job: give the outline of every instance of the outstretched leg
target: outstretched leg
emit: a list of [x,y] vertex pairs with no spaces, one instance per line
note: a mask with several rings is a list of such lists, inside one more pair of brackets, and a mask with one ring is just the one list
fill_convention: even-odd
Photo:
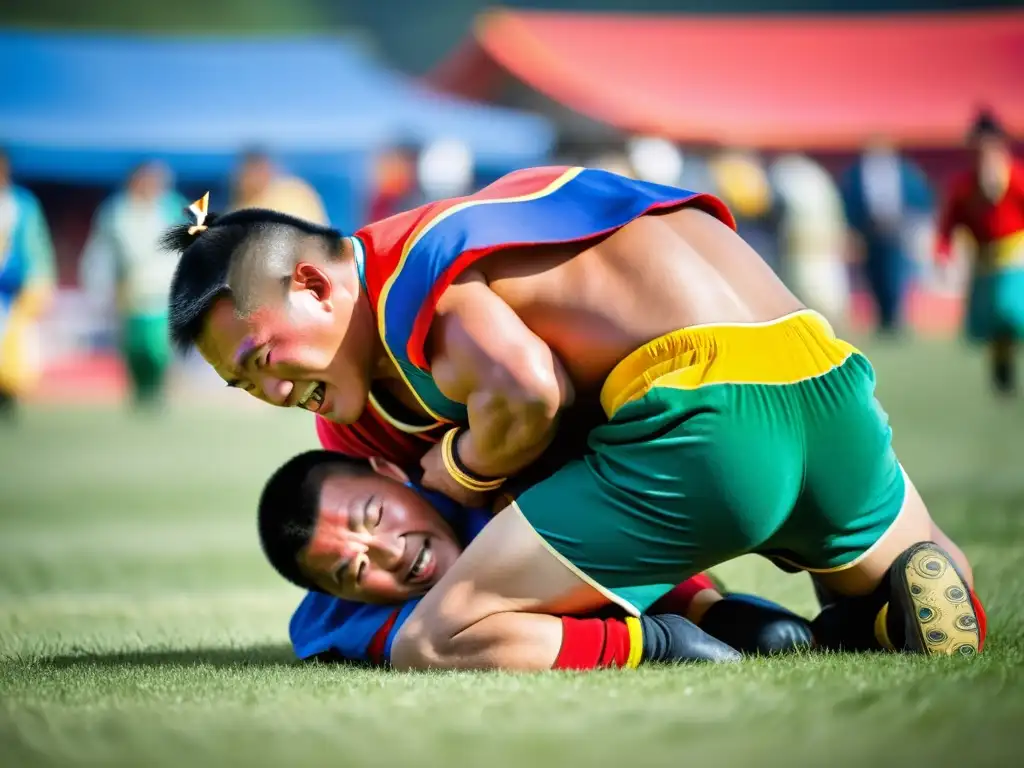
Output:
[[984,613],[957,561],[967,562],[958,548],[953,555],[933,540],[938,538],[951,543],[934,524],[922,499],[908,477],[901,515],[870,551],[852,566],[835,572],[817,574],[815,578],[825,592],[836,597],[836,602],[824,608],[814,624],[816,636],[823,646],[859,650],[877,647],[937,655],[942,654],[974,655],[981,650],[984,639]]

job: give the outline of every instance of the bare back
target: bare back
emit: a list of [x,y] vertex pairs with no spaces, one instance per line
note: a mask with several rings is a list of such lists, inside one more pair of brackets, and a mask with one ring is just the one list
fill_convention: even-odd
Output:
[[557,355],[578,390],[595,391],[615,365],[641,345],[668,332],[695,325],[719,323],[752,323],[773,320],[803,307],[755,251],[727,226],[703,211],[687,208],[662,214],[644,216],[597,242],[505,250],[480,262],[474,270]]

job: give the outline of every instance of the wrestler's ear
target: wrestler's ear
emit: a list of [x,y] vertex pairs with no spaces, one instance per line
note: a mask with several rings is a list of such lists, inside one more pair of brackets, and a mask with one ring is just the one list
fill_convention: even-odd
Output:
[[321,302],[331,302],[333,286],[330,278],[323,269],[316,265],[308,262],[299,262],[294,266],[291,284],[292,290],[309,291]]
[[382,476],[403,484],[409,483],[410,479],[406,472],[401,469],[398,465],[383,458],[379,457],[374,457],[369,460],[369,463],[374,472]]

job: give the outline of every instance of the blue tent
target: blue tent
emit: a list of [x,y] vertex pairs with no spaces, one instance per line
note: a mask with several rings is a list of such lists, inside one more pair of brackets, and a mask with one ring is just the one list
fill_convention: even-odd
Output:
[[369,152],[395,142],[457,138],[468,143],[485,172],[495,173],[544,161],[553,144],[553,128],[541,117],[438,95],[381,66],[362,46],[346,38],[193,38],[0,32],[0,145],[7,147],[20,178],[105,185],[118,183],[133,163],[150,156],[166,159],[186,186],[225,178],[240,148],[257,145],[277,155],[291,170],[305,176],[322,190],[335,223],[349,227],[362,215],[355,203],[365,184]]

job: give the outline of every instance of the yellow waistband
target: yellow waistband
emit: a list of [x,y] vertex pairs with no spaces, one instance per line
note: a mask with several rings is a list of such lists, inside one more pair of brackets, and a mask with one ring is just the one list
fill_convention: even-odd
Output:
[[768,322],[745,324],[714,324],[693,326],[671,332],[644,345],[622,360],[607,377],[601,391],[601,404],[609,419],[623,405],[644,396],[653,386],[692,389],[713,384],[733,383],[750,384],[791,384],[824,374],[840,365],[857,350],[851,345],[838,339],[826,319],[812,310],[802,310]]

